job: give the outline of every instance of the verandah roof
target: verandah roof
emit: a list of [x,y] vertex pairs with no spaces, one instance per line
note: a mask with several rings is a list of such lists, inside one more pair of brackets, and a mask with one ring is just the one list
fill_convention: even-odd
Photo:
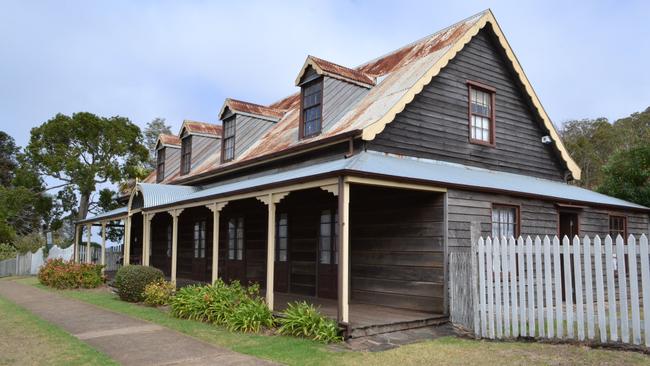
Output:
[[[195,187],[142,183],[138,188],[145,197],[144,210],[192,202],[206,201],[213,198],[226,197],[236,192],[251,191],[257,188],[309,179],[313,177],[340,174],[377,176],[389,178],[416,180],[422,183],[428,182],[434,185],[498,192],[529,196],[558,201],[591,205],[602,205],[637,210],[650,211],[650,208],[565,183],[511,173],[490,170],[441,161],[403,157],[376,152],[366,151],[351,157],[290,169],[256,177],[222,183],[209,187]],[[109,212],[78,222],[80,223],[98,221],[109,216]],[[120,209],[122,213],[126,213],[126,207]]]

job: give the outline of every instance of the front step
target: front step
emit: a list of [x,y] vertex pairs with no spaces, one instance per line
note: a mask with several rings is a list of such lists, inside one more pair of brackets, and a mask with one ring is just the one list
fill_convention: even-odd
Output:
[[419,320],[399,322],[386,324],[379,324],[360,327],[356,327],[352,326],[348,334],[348,338],[358,338],[399,331],[418,328],[441,325],[447,323],[449,320],[448,316],[438,316]]

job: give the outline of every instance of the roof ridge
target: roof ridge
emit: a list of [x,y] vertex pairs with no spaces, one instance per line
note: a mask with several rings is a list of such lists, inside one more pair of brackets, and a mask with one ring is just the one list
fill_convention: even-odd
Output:
[[373,59],[358,65],[354,69],[359,69],[363,67],[388,57],[401,51],[407,49],[432,38],[437,35],[455,27],[464,23],[474,18],[479,18],[487,13],[492,12],[489,8],[470,16],[463,19],[437,31],[401,47],[393,50]]

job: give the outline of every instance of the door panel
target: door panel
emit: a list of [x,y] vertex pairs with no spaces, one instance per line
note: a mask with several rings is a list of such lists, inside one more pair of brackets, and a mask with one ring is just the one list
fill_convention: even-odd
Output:
[[[579,216],[577,212],[568,211],[566,212],[561,211],[559,214],[559,232],[560,240],[563,240],[566,235],[572,243],[574,236],[579,235]],[[564,254],[560,254],[561,268],[562,295],[562,299],[566,302],[565,285],[565,279],[564,274],[565,270],[564,263]],[[570,259],[571,281],[574,285],[572,286],[573,294],[573,300],[575,303],[575,279],[573,273],[573,255],[570,253]]]

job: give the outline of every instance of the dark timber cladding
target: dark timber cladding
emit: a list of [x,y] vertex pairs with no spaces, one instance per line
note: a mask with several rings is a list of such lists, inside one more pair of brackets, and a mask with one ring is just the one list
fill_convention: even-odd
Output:
[[[541,143],[541,137],[547,134],[514,75],[498,43],[493,38],[489,25],[477,34],[422,91],[369,145],[369,149],[399,154],[447,161],[556,180],[563,180],[565,170],[552,147]],[[468,136],[468,80],[495,87],[496,138],[495,147],[470,144]]]
[[350,214],[351,230],[350,234],[351,246],[351,301],[440,313],[444,311],[444,194],[353,185],[351,189]]
[[[553,202],[543,200],[457,190],[448,190],[448,244],[451,249],[470,246],[470,229],[472,221],[480,224],[482,236],[492,235],[492,222],[491,209],[494,204],[514,205],[519,207],[521,227],[520,231],[522,235],[541,236],[547,235],[551,236],[558,235],[558,229],[559,211],[564,210]],[[609,215],[619,215],[627,217],[628,227],[628,234],[639,235],[648,231],[649,219],[647,213],[633,212],[624,212],[599,208],[586,207],[574,210],[578,215],[580,236],[588,235],[592,237],[596,235],[603,237],[609,233]]]

